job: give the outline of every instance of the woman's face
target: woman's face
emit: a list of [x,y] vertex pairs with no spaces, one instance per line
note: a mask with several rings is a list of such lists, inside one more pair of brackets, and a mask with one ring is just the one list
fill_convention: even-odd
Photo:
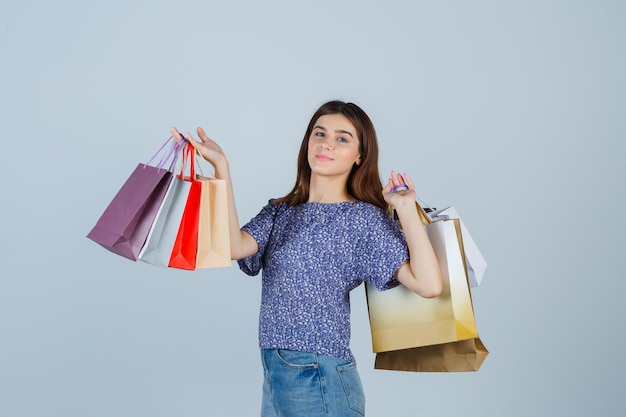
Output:
[[356,129],[350,121],[344,116],[340,114],[330,114],[319,117],[315,124],[309,139],[308,146],[308,161],[313,174],[325,176],[343,176],[347,179],[351,171],[354,164],[360,164],[361,159],[359,141]]

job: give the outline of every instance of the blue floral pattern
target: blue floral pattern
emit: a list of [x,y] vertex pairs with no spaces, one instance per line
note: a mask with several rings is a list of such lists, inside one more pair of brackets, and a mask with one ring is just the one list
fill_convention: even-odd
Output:
[[329,204],[307,203],[289,207],[285,204],[275,205],[272,199],[262,210],[242,228],[258,241],[259,253],[238,262],[241,270],[250,275],[256,275],[262,270],[262,294],[259,325],[259,343],[261,349],[288,349],[336,356],[351,362],[355,361],[349,347],[350,335],[350,309],[349,292],[366,280],[382,291],[399,285],[393,274],[408,258],[408,251],[402,231],[386,212],[371,204],[359,201]]

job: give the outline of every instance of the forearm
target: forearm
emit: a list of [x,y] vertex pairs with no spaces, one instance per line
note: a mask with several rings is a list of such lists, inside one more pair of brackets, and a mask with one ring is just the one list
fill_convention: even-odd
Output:
[[395,207],[397,213],[404,232],[408,247],[409,253],[409,267],[407,271],[399,271],[399,278],[402,284],[406,286],[413,291],[424,297],[436,297],[441,293],[442,287],[442,279],[438,261],[427,234],[424,225],[419,217],[414,201],[409,204],[403,204]]

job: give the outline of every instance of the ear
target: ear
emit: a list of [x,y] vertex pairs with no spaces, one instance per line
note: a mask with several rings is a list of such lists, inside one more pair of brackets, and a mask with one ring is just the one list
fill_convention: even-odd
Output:
[[359,154],[355,162],[357,166],[361,164],[361,155]]

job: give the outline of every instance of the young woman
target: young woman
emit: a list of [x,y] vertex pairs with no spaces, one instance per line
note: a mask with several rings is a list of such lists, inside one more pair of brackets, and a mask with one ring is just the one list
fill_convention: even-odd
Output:
[[[285,197],[270,200],[256,216],[241,228],[237,214],[228,160],[219,146],[198,127],[199,141],[187,133],[186,138],[206,160],[214,166],[216,178],[224,179],[228,183],[231,254],[245,274],[256,275],[262,270],[262,294],[259,329],[259,337],[264,375],[262,417],[308,416],[364,416],[364,397],[354,358],[349,348],[350,330],[349,292],[366,280],[382,291],[402,284],[423,297],[435,297],[441,292],[442,282],[436,258],[416,210],[414,185],[410,177],[392,172],[384,189],[379,178],[377,137],[372,122],[363,110],[353,103],[330,101],[319,108],[312,117],[303,139],[298,158],[297,177],[293,188]],[[388,205],[393,206],[403,226],[402,232],[385,210]],[[393,188],[405,184],[409,190],[392,193]],[[180,140],[182,136],[174,128],[171,133]]]

